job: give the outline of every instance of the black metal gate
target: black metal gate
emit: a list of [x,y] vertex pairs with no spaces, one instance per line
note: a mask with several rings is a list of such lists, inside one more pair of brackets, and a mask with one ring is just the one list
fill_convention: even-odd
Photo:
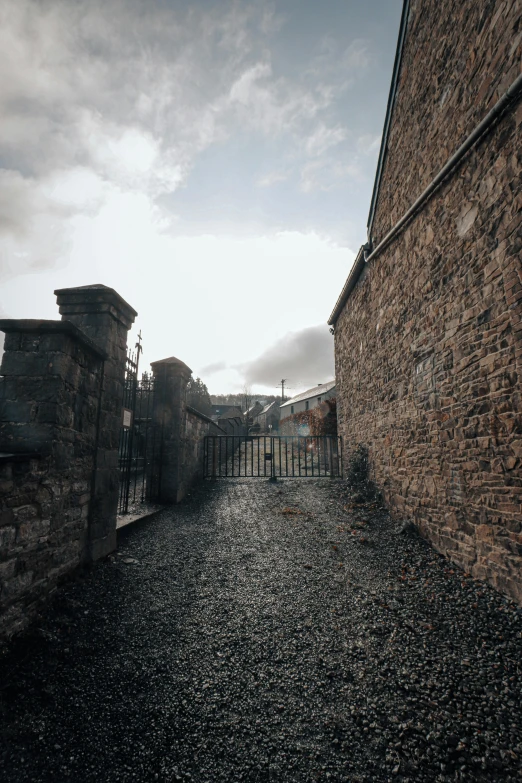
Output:
[[259,477],[273,478],[342,477],[342,443],[340,437],[328,435],[320,436],[247,436],[209,436],[205,437],[204,456],[204,475],[208,478]]
[[128,514],[136,504],[157,500],[161,477],[161,452],[163,427],[158,415],[158,405],[154,379],[145,372],[138,381],[139,355],[141,351],[141,335],[135,349],[127,355],[122,417],[122,427],[120,435],[119,452],[120,485],[118,514]]

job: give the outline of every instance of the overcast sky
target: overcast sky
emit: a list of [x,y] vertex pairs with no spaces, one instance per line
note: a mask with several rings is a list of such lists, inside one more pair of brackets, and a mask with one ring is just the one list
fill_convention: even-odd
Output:
[[403,0],[235,0],[1,0],[0,9],[0,313],[3,317],[58,318],[53,289],[99,282],[115,288],[137,311],[145,349],[144,363],[176,355],[202,376],[212,393],[240,390],[246,380],[257,392],[270,392],[283,376],[294,393],[333,377],[333,346],[326,324],[359,245],[363,242]]

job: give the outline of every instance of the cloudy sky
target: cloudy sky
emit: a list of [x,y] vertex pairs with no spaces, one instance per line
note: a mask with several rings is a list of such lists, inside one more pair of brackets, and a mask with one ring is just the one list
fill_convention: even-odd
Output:
[[136,326],[143,334],[145,363],[176,354],[203,378],[213,393],[239,391],[246,381],[255,391],[271,391],[281,376],[295,392],[333,377],[332,341],[325,324],[364,235],[398,31],[402,0],[85,0],[1,0],[0,13],[0,316],[57,318],[54,288],[99,283],[114,287],[139,313]]

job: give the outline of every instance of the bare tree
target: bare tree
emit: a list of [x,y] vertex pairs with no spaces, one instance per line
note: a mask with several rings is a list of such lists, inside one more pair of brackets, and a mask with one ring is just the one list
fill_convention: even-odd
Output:
[[251,403],[252,397],[252,393],[250,385],[249,386],[246,382],[242,388],[242,393],[244,404],[244,408],[245,414],[249,410]]

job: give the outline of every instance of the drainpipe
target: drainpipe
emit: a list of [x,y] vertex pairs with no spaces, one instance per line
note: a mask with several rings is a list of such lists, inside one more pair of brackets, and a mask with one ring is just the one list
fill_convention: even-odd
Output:
[[400,232],[430,198],[434,193],[458,166],[468,151],[486,135],[509,107],[519,101],[522,96],[522,74],[520,74],[491,110],[469,135],[413,204],[375,248],[372,248],[371,240],[363,247],[358,255],[348,278],[329,319],[328,324],[333,327],[356,283],[364,265],[375,258]]
[[377,247],[366,258],[367,262],[371,260],[389,244],[392,240],[417,212],[454,170],[471,147],[475,145],[490,129],[508,107],[509,105],[522,97],[522,74],[520,74],[491,110],[469,135],[463,143],[451,157],[423,192],[402,217],[381,241]]

